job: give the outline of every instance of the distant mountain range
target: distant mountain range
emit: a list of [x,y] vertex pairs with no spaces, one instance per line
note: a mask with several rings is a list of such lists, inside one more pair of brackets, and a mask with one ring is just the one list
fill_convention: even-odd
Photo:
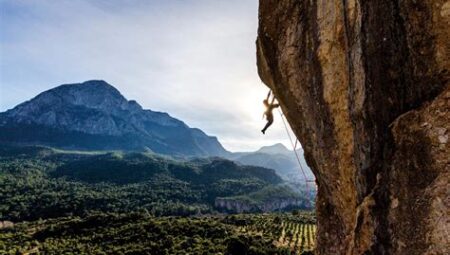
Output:
[[166,113],[145,110],[135,101],[129,101],[114,87],[102,80],[92,80],[81,83],[62,85],[44,92],[34,98],[0,114],[0,142],[23,144],[44,145],[68,149],[97,150],[149,150],[159,154],[190,156],[225,156],[229,154],[218,141],[216,137],[209,136],[199,129],[189,127],[181,121],[172,117]]
[[[103,80],[92,80],[81,83],[62,85],[46,91],[6,112],[0,113],[0,143],[26,145],[41,145],[72,150],[104,150],[147,151],[177,157],[206,157],[217,156],[236,161],[244,165],[254,165],[273,169],[284,179],[299,181],[303,180],[295,154],[281,144],[263,147],[256,152],[242,152],[232,153],[225,150],[216,137],[209,136],[199,129],[191,128],[181,121],[172,117],[166,113],[143,109],[136,101],[129,101],[115,88]],[[309,178],[313,176],[306,164],[303,157],[303,151],[299,150],[298,153]]]
[[[234,153],[228,158],[242,164],[258,166],[274,169],[283,179],[292,181],[301,182],[305,182],[300,166],[293,150],[288,150],[283,144],[279,143],[271,146],[266,146],[254,152],[246,152]],[[301,165],[305,172],[305,174],[308,180],[313,180],[314,177],[303,156],[303,150],[298,148],[297,153],[299,157]]]

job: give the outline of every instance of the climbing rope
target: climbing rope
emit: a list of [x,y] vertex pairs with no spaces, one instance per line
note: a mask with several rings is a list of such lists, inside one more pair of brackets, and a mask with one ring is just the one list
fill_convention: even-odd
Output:
[[[288,128],[288,126],[284,118],[284,115],[280,109],[278,107],[278,111],[280,115],[285,128],[287,134],[291,144],[292,148],[300,168],[304,179],[306,190],[309,194],[309,189],[308,180],[304,170],[302,166],[300,158],[297,152],[297,150],[298,138],[296,137],[295,143],[294,143]],[[272,92],[273,91],[269,90],[266,101],[267,100],[269,100],[272,93]],[[272,102],[271,104],[273,105],[276,98],[275,99],[275,95],[273,95]]]
[[287,134],[294,151],[297,161],[299,165],[304,178],[306,188],[308,193],[309,193],[309,187],[307,178],[304,170],[301,163],[300,158],[296,150],[298,142],[298,138],[296,138],[295,143],[294,143],[290,133],[289,132],[287,124],[284,118],[284,115],[280,109],[278,109]]

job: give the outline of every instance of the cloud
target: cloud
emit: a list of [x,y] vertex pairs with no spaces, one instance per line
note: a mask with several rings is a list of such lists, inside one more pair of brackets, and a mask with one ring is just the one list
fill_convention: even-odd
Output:
[[95,1],[79,0],[44,1],[4,0],[0,2],[1,15],[0,19],[0,110],[6,110],[42,91],[63,83],[72,83],[92,79],[103,79],[117,87],[127,98],[136,100],[145,108],[166,112],[184,121],[190,126],[200,128],[209,134],[217,136],[228,150],[254,150],[261,146],[277,142],[287,143],[287,137],[279,119],[264,137],[259,132],[265,122],[261,119],[263,108],[261,101],[268,91],[261,83],[257,74],[254,43],[257,29],[257,0],[244,0],[215,1],[199,0],[121,1],[99,0]]

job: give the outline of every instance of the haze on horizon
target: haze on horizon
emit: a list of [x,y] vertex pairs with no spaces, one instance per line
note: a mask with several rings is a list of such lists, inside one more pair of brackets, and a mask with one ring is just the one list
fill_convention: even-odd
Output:
[[153,0],[149,1],[139,0],[130,1],[106,0],[52,1],[0,0],[0,111],[5,111],[43,91],[61,84],[82,82],[93,79],[102,79],[116,87],[129,100],[134,99],[145,108],[165,112],[186,122],[189,126],[199,128],[210,135],[217,136],[226,149],[233,151],[244,151],[255,150],[262,146],[281,142],[289,148],[290,144],[279,115],[275,113],[275,122],[264,137],[260,131],[266,122],[262,119],[263,108],[262,101],[268,90],[261,82],[257,74],[255,48],[258,0],[209,1],[205,0]]

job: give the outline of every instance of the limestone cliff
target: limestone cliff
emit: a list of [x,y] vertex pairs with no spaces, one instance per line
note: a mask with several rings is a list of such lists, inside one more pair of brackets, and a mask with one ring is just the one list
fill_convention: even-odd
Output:
[[274,91],[288,120],[304,148],[306,159],[317,178],[318,194],[316,205],[318,221],[317,254],[449,254],[449,221],[449,154],[448,141],[450,121],[449,53],[450,43],[450,2],[445,0],[270,0],[260,0],[257,57],[259,74],[264,83]]

